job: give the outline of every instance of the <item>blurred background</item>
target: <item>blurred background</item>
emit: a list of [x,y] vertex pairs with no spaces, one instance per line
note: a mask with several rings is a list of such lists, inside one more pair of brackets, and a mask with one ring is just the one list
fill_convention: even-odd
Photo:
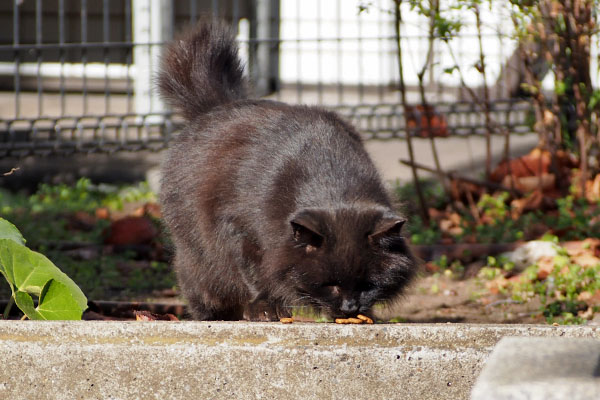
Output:
[[[163,103],[153,86],[163,45],[200,18],[215,17],[229,22],[235,32],[253,96],[298,104],[318,105],[336,111],[357,126],[396,203],[409,218],[405,235],[424,264],[423,280],[409,294],[405,309],[391,309],[386,318],[417,321],[535,322],[587,323],[600,311],[600,89],[597,0],[370,0],[12,0],[0,2],[0,216],[16,224],[31,249],[44,253],[78,283],[91,301],[89,318],[112,318],[114,308],[129,307],[109,302],[138,300],[182,306],[170,265],[172,249],[157,203],[161,154],[180,127],[181,118]],[[0,299],[11,297],[6,285],[0,284]]]
[[[484,157],[482,136],[489,130],[484,113],[484,85],[487,89],[485,102],[494,122],[516,134],[510,146],[519,154],[535,145],[533,126],[532,104],[521,96],[524,74],[518,64],[518,47],[509,5],[497,1],[479,7],[479,17],[468,7],[455,7],[462,2],[429,2],[449,20],[446,32],[430,32],[431,20],[427,10],[407,1],[401,5],[402,62],[407,103],[411,105],[411,124],[407,127],[399,83],[398,44],[394,1],[288,0],[168,1],[154,0],[17,0],[0,3],[0,155],[20,159],[18,165],[28,165],[13,176],[27,180],[30,174],[43,172],[44,180],[74,179],[78,175],[141,175],[158,162],[154,152],[163,149],[179,124],[153,89],[153,79],[162,45],[201,16],[215,16],[229,21],[238,34],[242,56],[256,95],[293,103],[318,104],[336,110],[358,126],[386,180],[409,179],[409,168],[398,163],[398,158],[406,158],[407,150],[402,140],[412,126],[418,160],[433,167],[430,143],[418,138],[426,135],[428,118],[440,129],[433,134],[443,143],[438,156],[443,167],[471,172],[481,169]],[[545,70],[540,75],[545,90],[553,90],[553,78]],[[493,136],[493,156],[498,159],[505,143]],[[82,159],[81,154],[122,153],[109,158],[96,156]],[[67,155],[72,162],[65,171],[58,167]],[[485,60],[485,75],[477,67],[483,53]],[[594,46],[591,61],[597,62]]]

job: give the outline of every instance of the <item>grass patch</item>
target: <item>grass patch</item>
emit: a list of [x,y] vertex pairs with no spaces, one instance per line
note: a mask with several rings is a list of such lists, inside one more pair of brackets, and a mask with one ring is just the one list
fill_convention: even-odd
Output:
[[[142,299],[154,291],[175,287],[176,280],[167,262],[169,254],[163,254],[157,257],[144,257],[133,251],[118,252],[103,243],[105,231],[111,224],[111,220],[94,217],[96,210],[103,208],[110,213],[121,212],[130,205],[142,204],[156,201],[156,196],[145,182],[134,185],[95,185],[88,179],[82,178],[74,186],[42,184],[34,194],[29,196],[0,189],[0,215],[14,224],[28,240],[28,247],[44,254],[79,285],[90,300],[113,300]],[[159,219],[152,219],[159,232],[158,246],[163,249],[169,249],[169,242]],[[91,222],[83,225],[77,222],[76,213],[83,213]],[[0,285],[0,297],[7,298],[11,294],[7,285]]]

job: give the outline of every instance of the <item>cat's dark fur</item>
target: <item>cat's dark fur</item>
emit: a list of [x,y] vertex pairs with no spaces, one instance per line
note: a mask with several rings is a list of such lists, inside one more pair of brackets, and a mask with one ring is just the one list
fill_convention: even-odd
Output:
[[311,305],[334,317],[369,314],[374,304],[396,298],[414,275],[415,263],[400,232],[405,219],[393,212],[387,194],[356,130],[333,113],[314,107],[294,106],[272,101],[248,99],[236,45],[230,31],[220,23],[204,22],[168,47],[163,57],[158,83],[161,94],[183,113],[187,124],[172,142],[163,166],[160,198],[166,223],[173,237],[176,252],[174,261],[180,286],[189,303],[193,317],[200,320],[229,319],[272,320],[289,315],[291,305]]

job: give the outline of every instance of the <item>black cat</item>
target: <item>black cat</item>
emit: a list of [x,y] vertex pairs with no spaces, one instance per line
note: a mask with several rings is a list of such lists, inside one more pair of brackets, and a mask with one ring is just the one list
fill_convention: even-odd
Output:
[[166,223],[173,237],[176,252],[174,261],[180,286],[189,303],[193,317],[202,320],[273,320],[290,315],[290,306],[310,305],[333,317],[344,317],[370,313],[374,304],[395,299],[415,274],[415,262],[401,234],[404,219],[392,210],[387,193],[355,129],[333,113],[314,107],[294,106],[272,101],[248,99],[234,37],[225,26],[216,22],[204,22],[167,47],[157,81],[162,96],[181,111],[186,120],[185,128],[173,139],[162,169],[161,203]]

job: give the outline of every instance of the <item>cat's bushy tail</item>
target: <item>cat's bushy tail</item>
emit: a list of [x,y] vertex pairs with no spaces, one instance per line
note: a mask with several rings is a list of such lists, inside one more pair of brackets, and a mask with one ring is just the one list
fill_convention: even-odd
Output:
[[247,85],[244,77],[242,64],[238,56],[238,48],[232,32],[225,24],[215,21],[203,21],[167,46],[163,54],[157,81],[160,94],[173,106],[181,111],[186,119],[190,120],[218,105],[245,98],[247,94]]

